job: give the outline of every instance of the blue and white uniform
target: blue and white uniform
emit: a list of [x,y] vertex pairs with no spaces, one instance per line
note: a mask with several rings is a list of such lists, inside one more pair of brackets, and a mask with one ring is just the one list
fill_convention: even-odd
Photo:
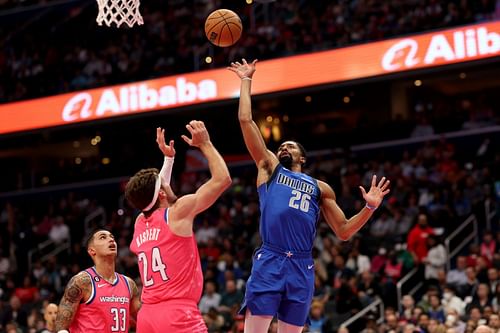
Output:
[[293,172],[278,164],[268,182],[261,185],[258,189],[261,215],[260,226],[260,234],[263,241],[262,246],[254,253],[252,272],[247,284],[244,302],[240,313],[244,313],[248,306],[253,315],[265,315],[271,316],[278,315],[278,319],[293,325],[302,326],[306,323],[314,289],[314,262],[312,258],[312,250],[315,237],[317,224],[320,214],[319,204],[321,195],[317,180],[303,173]]

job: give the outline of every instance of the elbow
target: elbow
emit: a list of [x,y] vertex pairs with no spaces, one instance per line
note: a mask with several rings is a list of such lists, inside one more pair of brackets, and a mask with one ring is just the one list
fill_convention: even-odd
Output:
[[349,241],[352,235],[346,234],[348,233],[340,232],[336,234],[338,235],[337,236],[340,240],[346,242],[344,241]]
[[253,120],[251,115],[239,115],[238,118],[241,125],[248,124],[252,122]]
[[225,188],[226,189],[230,187],[232,183],[232,179],[230,175],[227,175],[224,179],[223,183]]
[[353,234],[347,230],[345,230],[341,229],[337,231],[337,237],[342,241],[349,241],[351,238]]
[[220,178],[218,182],[221,189],[224,191],[230,187],[232,183],[232,179],[229,174],[222,177]]

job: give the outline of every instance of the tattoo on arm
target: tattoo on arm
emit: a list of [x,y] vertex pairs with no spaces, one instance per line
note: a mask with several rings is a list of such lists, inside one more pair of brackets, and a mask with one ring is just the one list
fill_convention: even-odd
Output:
[[59,305],[59,308],[55,323],[55,330],[56,332],[60,330],[68,329],[71,324],[78,309],[80,303],[84,297],[90,291],[91,285],[90,277],[86,273],[82,272],[73,277],[69,282]]
[[136,316],[142,305],[140,298],[139,287],[138,289],[137,285],[133,279],[127,277],[131,290],[131,298],[132,296],[131,303],[131,313],[132,317],[136,317]]

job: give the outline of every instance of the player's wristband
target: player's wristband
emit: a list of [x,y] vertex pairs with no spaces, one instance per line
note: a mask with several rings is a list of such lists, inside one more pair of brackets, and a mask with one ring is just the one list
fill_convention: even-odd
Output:
[[165,156],[163,165],[160,171],[160,175],[162,183],[165,185],[169,185],[170,183],[173,165],[174,163],[174,157],[169,157]]
[[252,78],[248,77],[244,77],[240,79],[243,80],[247,80],[252,81]]
[[376,206],[372,206],[367,203],[366,203],[365,207],[369,210],[371,211],[375,211],[378,207]]

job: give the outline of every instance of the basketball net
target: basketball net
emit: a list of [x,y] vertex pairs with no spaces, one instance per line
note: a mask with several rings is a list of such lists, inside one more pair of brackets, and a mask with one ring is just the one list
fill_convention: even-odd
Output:
[[99,12],[96,21],[100,27],[103,23],[109,27],[114,23],[118,28],[125,22],[129,27],[133,27],[136,23],[141,26],[144,22],[139,10],[140,4],[140,0],[97,0]]

